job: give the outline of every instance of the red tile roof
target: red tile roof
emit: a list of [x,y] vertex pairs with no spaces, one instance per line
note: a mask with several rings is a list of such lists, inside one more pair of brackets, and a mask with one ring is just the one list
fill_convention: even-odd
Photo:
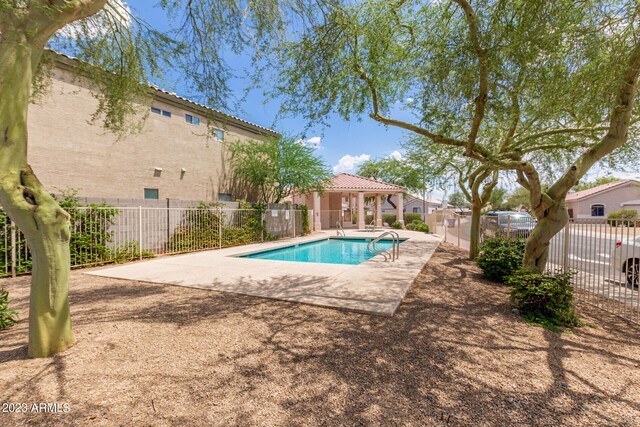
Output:
[[405,188],[397,185],[355,175],[346,173],[339,173],[333,177],[325,187],[325,190],[332,191],[341,190],[364,191],[376,191],[399,192],[404,192]]
[[638,181],[630,179],[627,179],[618,181],[601,185],[596,187],[568,194],[565,201],[574,201],[582,199],[596,194],[605,191],[627,184],[632,183],[636,184],[640,184]]

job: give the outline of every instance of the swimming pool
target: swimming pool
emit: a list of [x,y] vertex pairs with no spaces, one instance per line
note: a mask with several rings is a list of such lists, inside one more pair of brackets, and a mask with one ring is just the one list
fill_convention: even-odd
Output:
[[[367,251],[367,245],[373,239],[356,239],[333,238],[324,240],[301,244],[293,246],[260,252],[242,256],[244,258],[285,261],[342,264],[347,264],[356,265],[368,260],[375,256]],[[390,251],[392,247],[392,240],[382,240],[376,243],[376,248]]]

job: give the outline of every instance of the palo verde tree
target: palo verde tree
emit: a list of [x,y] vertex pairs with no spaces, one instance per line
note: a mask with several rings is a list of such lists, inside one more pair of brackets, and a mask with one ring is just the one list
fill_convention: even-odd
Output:
[[[430,144],[446,145],[491,170],[515,170],[519,183],[529,191],[532,208],[538,221],[526,244],[524,266],[542,271],[545,267],[550,239],[568,222],[565,200],[566,194],[593,165],[613,155],[621,159],[636,141],[627,142],[638,116],[636,103],[640,65],[640,4],[634,0],[549,1],[455,0],[444,2],[366,0],[333,7],[298,39],[281,44],[274,52],[278,83],[275,93],[287,95],[283,113],[303,114],[309,121],[322,122],[336,111],[345,119],[365,115],[382,124],[399,127],[428,140]],[[541,168],[562,163],[567,165],[546,191],[541,185]],[[397,99],[413,99],[408,107],[416,118],[412,121],[394,118]]]
[[[368,160],[359,165],[356,174],[365,177],[383,181],[397,185],[406,188],[409,192],[416,193],[423,193],[426,188],[424,177],[425,171],[418,166],[414,165],[406,159],[403,160],[390,157],[386,157],[380,159]],[[387,196],[387,201],[395,210],[396,206],[392,199],[392,193]]]
[[294,193],[307,193],[314,190],[322,190],[322,185],[331,175],[330,171],[321,158],[316,155],[314,148],[306,145],[303,139],[298,139],[288,136],[278,138],[270,137],[263,141],[236,142],[229,147],[235,167],[235,173],[252,187],[258,190],[260,203],[277,203]]
[[282,17],[284,8],[291,9],[293,15],[313,16],[302,1],[287,3],[277,0],[250,2],[227,0],[165,0],[159,3],[169,17],[171,29],[164,34],[138,18],[117,0],[0,0],[0,163],[0,204],[25,235],[33,257],[29,321],[29,355],[35,357],[47,356],[66,349],[74,343],[67,295],[69,268],[69,215],[61,208],[40,183],[28,163],[27,115],[29,102],[36,89],[46,86],[47,63],[46,47],[52,46],[82,59],[77,72],[92,82],[99,106],[93,117],[117,134],[131,129],[131,118],[138,122],[144,118],[138,111],[147,111],[152,92],[145,82],[157,77],[163,68],[178,69],[182,79],[212,107],[223,107],[229,93],[226,83],[231,75],[223,57],[227,51],[239,52],[249,44],[260,47],[273,37],[278,37],[287,25]]

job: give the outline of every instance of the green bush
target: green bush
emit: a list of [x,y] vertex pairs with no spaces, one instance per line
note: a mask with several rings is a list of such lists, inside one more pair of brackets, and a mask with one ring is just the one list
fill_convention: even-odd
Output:
[[411,223],[406,225],[406,229],[411,231],[415,230],[415,228],[417,224],[413,223]]
[[423,223],[414,224],[412,223],[415,227],[415,231],[423,232],[425,233],[429,233],[430,231],[429,227],[427,224]]
[[574,309],[573,302],[573,291],[571,283],[572,272],[558,273],[554,275],[542,274],[523,270],[519,270],[506,279],[506,283],[512,288],[510,298],[515,303],[524,319],[530,323],[537,324],[556,332],[560,331],[564,327],[579,326],[581,322]]
[[416,219],[410,222],[413,224],[422,224],[423,222],[423,221],[419,219]]
[[523,239],[509,239],[497,237],[489,239],[479,246],[479,255],[476,261],[477,265],[482,269],[485,276],[490,279],[497,282],[504,282],[505,278],[511,275],[521,268],[524,254],[525,242]]
[[400,222],[396,221],[391,224],[391,227],[395,229],[402,229],[402,224]]
[[621,226],[619,225],[630,227],[637,226],[640,222],[638,219],[638,212],[634,210],[621,210],[619,211],[612,212],[607,215],[607,221],[610,226]]
[[306,204],[303,204],[299,206],[299,207],[302,217],[302,235],[306,235],[310,234],[310,226],[309,221],[308,208]]
[[396,222],[396,214],[382,214],[382,222],[387,224],[391,224],[395,222]]
[[404,213],[404,219],[405,223],[411,223],[417,220],[421,222],[422,215],[419,213]]
[[4,289],[0,289],[0,330],[9,327],[17,322],[16,317],[20,314],[16,311],[8,308],[8,304],[11,302],[8,296],[8,291]]

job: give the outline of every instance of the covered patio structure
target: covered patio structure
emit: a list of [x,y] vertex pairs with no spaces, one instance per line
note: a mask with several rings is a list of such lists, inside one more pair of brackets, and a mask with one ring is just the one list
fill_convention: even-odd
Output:
[[[341,173],[334,176],[324,187],[322,195],[317,191],[313,191],[312,194],[306,196],[304,201],[296,198],[297,203],[306,203],[309,208],[313,210],[313,225],[315,231],[336,227],[336,223],[340,222],[344,228],[352,228],[365,229],[366,224],[365,217],[365,198],[375,198],[374,224],[377,228],[382,226],[382,198],[392,193],[396,198],[397,212],[403,212],[403,194],[406,188],[392,184],[347,173]],[[404,225],[403,216],[399,214],[397,220]]]

